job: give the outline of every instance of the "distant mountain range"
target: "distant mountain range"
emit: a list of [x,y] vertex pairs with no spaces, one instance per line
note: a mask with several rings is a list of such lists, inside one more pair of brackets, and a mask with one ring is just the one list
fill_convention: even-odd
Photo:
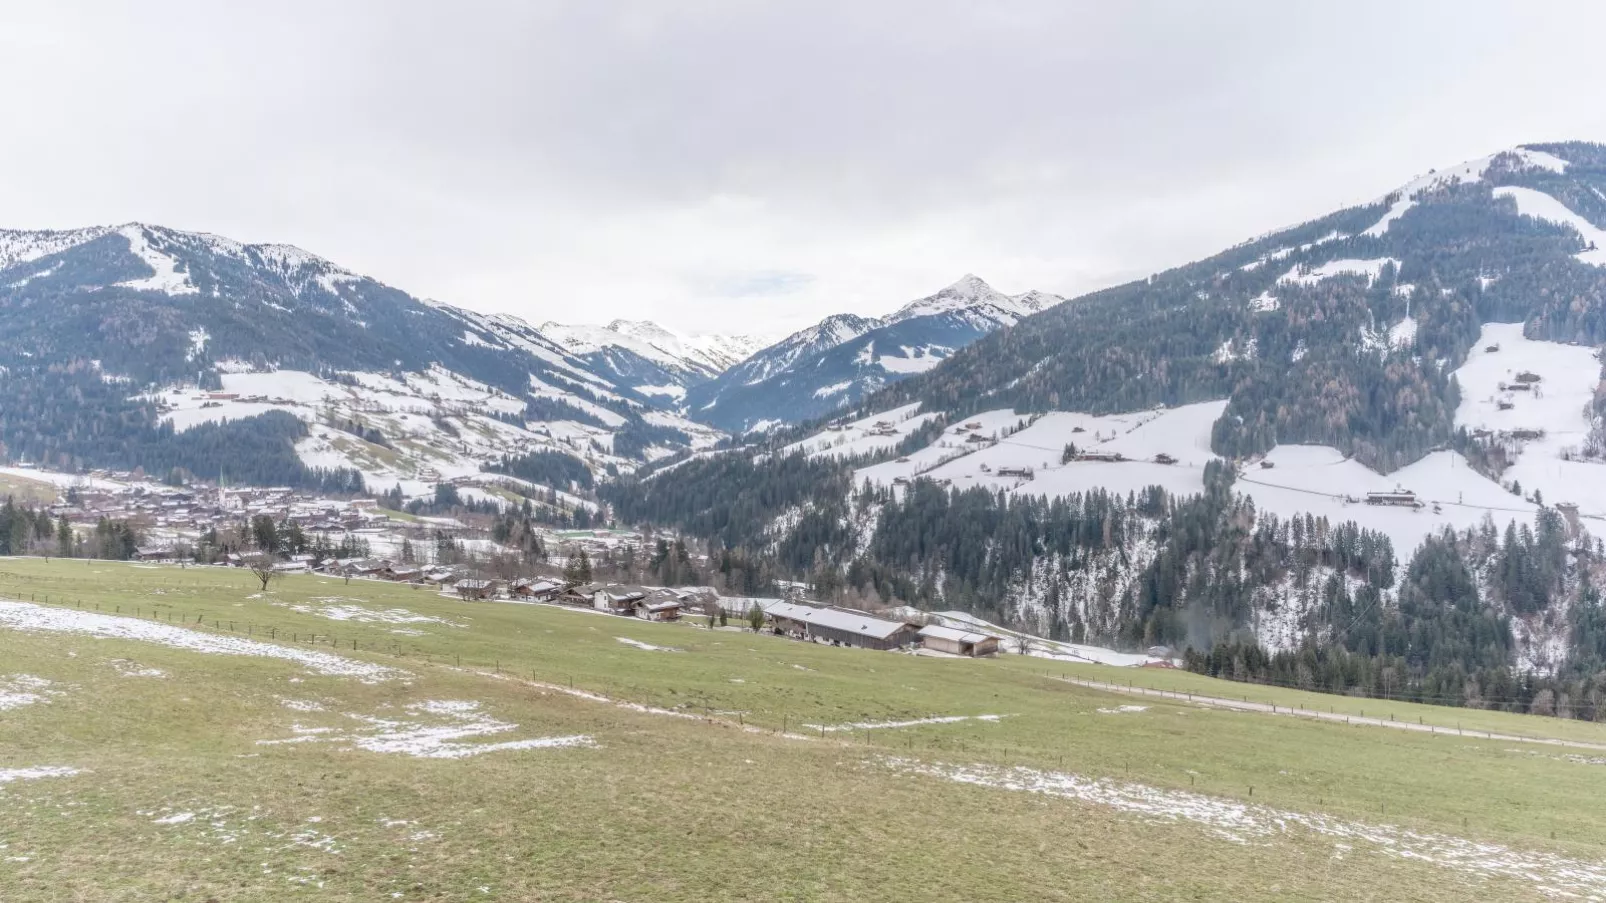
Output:
[[954,352],[993,331],[1062,302],[1064,298],[1037,291],[1011,296],[997,291],[975,275],[968,275],[937,293],[911,302],[883,319],[839,313],[762,350],[710,380],[689,390],[684,408],[688,417],[737,433],[803,421],[856,405],[864,396],[892,382],[932,369]]
[[711,380],[769,344],[769,337],[744,335],[682,335],[650,321],[615,320],[605,326],[571,325],[548,322],[539,326],[540,332],[600,373],[608,374],[618,382],[635,386],[638,392],[680,400],[688,387]]
[[[68,469],[96,466],[174,468],[210,478],[228,469],[234,480],[303,483],[361,474],[364,485],[423,493],[442,475],[471,473],[503,456],[547,449],[578,458],[599,474],[626,472],[653,458],[717,442],[721,432],[799,420],[848,404],[890,380],[927,369],[954,350],[1057,299],[1043,295],[1003,296],[972,276],[883,320],[843,314],[772,346],[764,336],[684,336],[650,322],[615,321],[605,326],[541,325],[421,299],[290,245],[241,243],[221,236],[134,223],[63,231],[0,231],[0,388],[8,402],[0,410],[0,455]],[[339,424],[342,437],[316,427]]]

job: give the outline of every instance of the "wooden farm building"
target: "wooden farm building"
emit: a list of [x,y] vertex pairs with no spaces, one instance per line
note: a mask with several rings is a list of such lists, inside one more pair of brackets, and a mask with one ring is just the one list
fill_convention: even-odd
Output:
[[816,640],[839,645],[881,650],[902,648],[913,640],[916,631],[913,626],[902,622],[884,620],[863,613],[834,608],[821,608],[791,603],[779,603],[768,608],[767,613],[776,632],[804,639]]
[[999,641],[997,637],[988,634],[935,625],[929,625],[919,630],[918,635],[926,649],[960,656],[980,656],[997,654],[999,650]]
[[493,597],[497,587],[496,582],[491,580],[471,579],[458,580],[454,588],[461,598],[468,600],[485,600]]

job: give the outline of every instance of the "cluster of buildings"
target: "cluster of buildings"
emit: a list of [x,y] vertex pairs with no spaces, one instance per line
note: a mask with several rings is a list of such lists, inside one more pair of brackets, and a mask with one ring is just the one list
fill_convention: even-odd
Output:
[[126,521],[143,532],[163,534],[198,534],[250,520],[259,515],[269,515],[277,522],[293,522],[310,532],[351,532],[366,529],[382,529],[391,519],[378,510],[378,502],[372,498],[338,500],[306,495],[285,487],[200,489],[144,483],[125,485],[93,478],[69,490],[65,500],[48,508],[53,517],[66,517],[70,523],[92,525],[103,519]]

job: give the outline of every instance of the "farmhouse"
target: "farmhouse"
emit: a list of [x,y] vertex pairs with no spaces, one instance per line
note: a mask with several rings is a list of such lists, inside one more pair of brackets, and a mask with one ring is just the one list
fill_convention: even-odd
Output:
[[466,600],[485,600],[493,597],[496,589],[496,582],[492,580],[472,579],[462,579],[455,584],[455,588],[460,597]]
[[998,654],[998,637],[987,634],[934,625],[930,625],[921,629],[917,634],[926,649],[961,656],[980,656]]
[[916,629],[903,622],[883,620],[863,613],[837,608],[821,608],[791,603],[781,603],[768,607],[767,611],[776,632],[800,638],[856,647],[883,650],[901,648],[912,640]]
[[565,589],[561,583],[533,578],[522,578],[514,581],[510,586],[510,593],[514,598],[533,601],[550,601]]
[[1369,505],[1421,508],[1424,504],[1419,501],[1413,491],[1397,488],[1393,491],[1379,492],[1368,492],[1365,501]]
[[1002,477],[1013,477],[1031,479],[1035,476],[1032,468],[1028,467],[1018,467],[1000,466],[996,472],[997,476]]
[[608,586],[593,586],[589,588],[593,606],[596,610],[628,615],[634,614],[636,603],[645,600],[647,594],[641,587],[610,585]]

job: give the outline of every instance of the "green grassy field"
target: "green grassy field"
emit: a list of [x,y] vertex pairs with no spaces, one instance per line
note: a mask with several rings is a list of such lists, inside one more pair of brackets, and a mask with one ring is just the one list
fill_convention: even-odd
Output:
[[[0,900],[1174,900],[1539,900],[1563,889],[1585,899],[1606,895],[1606,814],[1597,803],[1606,756],[1549,746],[1324,723],[1135,698],[1065,683],[1071,668],[1018,657],[973,662],[823,647],[739,631],[657,624],[542,606],[463,602],[420,589],[312,576],[284,578],[264,594],[244,571],[0,558],[0,596],[62,612],[95,611],[231,642],[246,638],[402,671],[369,683],[277,658],[214,654],[145,641],[18,628],[0,612],[0,683],[23,674],[52,682],[34,703],[0,709],[0,770],[65,765],[79,773],[0,783]],[[1474,719],[1502,733],[1606,740],[1594,724],[1393,704],[1400,718]],[[1086,666],[1075,676],[1139,681],[1213,695],[1284,694],[1187,675]],[[456,738],[447,700],[506,726],[492,735]],[[452,758],[419,758],[384,746],[446,748],[523,741],[532,745]],[[962,716],[1000,717],[869,729],[854,724]],[[1383,704],[1306,694],[1310,706]],[[538,746],[542,738],[578,738],[572,745]]]

